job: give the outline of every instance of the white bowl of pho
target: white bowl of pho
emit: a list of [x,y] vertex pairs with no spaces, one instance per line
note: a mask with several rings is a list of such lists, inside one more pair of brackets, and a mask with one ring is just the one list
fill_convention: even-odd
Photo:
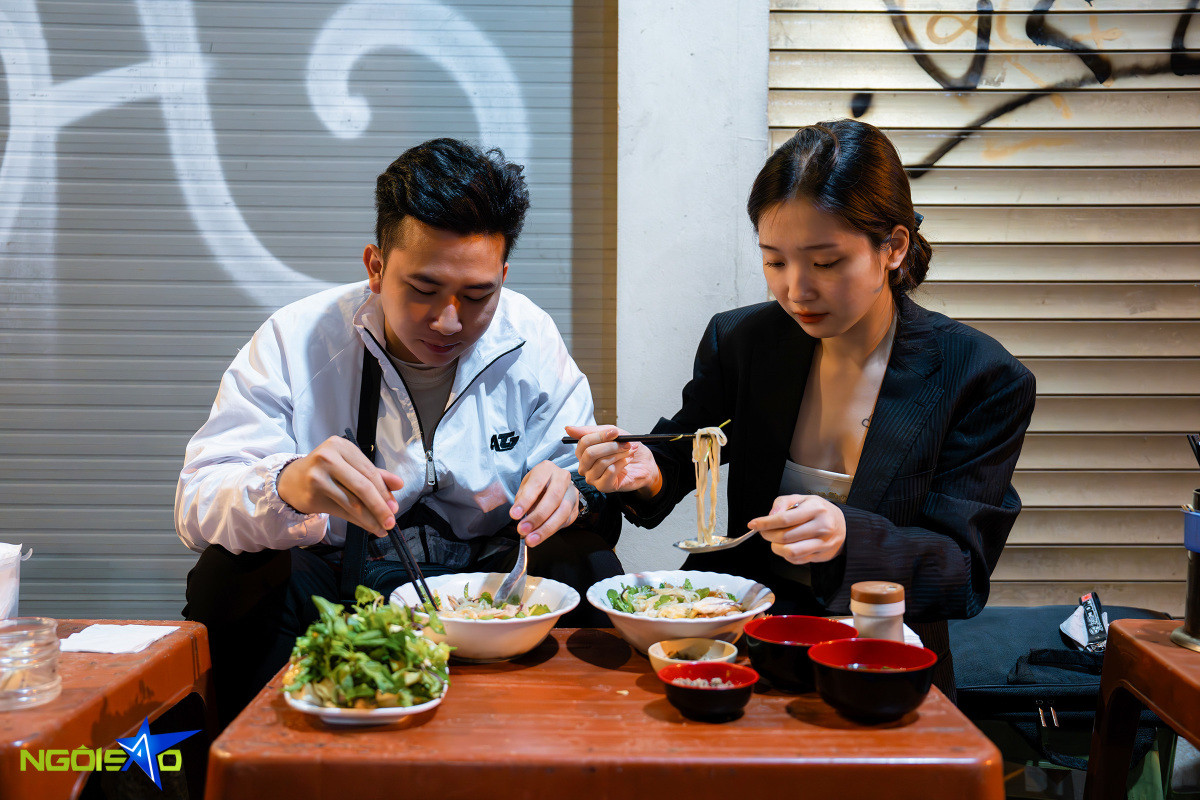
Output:
[[[547,578],[529,576],[521,604],[495,603],[492,596],[505,577],[504,573],[475,572],[426,577],[426,583],[438,599],[439,617],[445,629],[445,641],[454,648],[451,659],[475,662],[503,661],[525,654],[540,644],[561,617],[577,606],[580,599],[577,591],[564,584]],[[412,583],[401,585],[391,594],[391,601],[415,608],[423,606]],[[418,619],[426,618],[418,610]]]
[[749,579],[721,573],[681,570],[664,570],[628,574],[599,581],[588,589],[586,596],[591,605],[606,613],[619,634],[643,654],[655,642],[672,639],[705,638],[734,642],[739,638],[746,622],[766,612],[776,599],[766,586]]

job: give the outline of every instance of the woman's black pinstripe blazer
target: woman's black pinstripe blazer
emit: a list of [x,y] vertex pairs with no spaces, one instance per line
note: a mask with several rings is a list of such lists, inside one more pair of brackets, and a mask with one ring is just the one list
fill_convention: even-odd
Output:
[[[689,557],[684,567],[744,575],[770,585],[779,598],[776,609],[814,613],[847,613],[851,584],[868,579],[895,580],[906,587],[907,619],[912,622],[965,618],[978,613],[987,601],[990,577],[1021,506],[1011,478],[1034,405],[1035,381],[1031,372],[992,338],[902,297],[893,348],[844,511],[847,532],[843,552],[831,562],[812,565],[812,588],[782,576],[784,562],[758,537],[736,549]],[[689,432],[730,419],[722,460],[730,464],[728,486],[730,534],[744,533],[748,520],[768,513],[776,497],[816,343],[774,301],[721,313],[711,320],[698,347],[693,378],[684,389],[681,411],[657,424],[654,432]],[[695,486],[690,441],[651,448],[665,478],[663,491],[649,503],[624,496],[626,516],[637,525],[653,528]]]

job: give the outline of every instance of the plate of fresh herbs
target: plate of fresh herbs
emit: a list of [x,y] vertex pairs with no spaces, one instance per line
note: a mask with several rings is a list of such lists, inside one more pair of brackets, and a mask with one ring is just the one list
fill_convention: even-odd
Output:
[[312,597],[320,616],[297,641],[284,677],[283,696],[291,707],[335,725],[384,724],[434,708],[443,698],[449,684],[447,663],[451,647],[426,636],[426,630],[439,637],[444,632],[435,612],[427,607],[428,617],[418,622],[410,608],[386,602],[381,594],[361,585],[356,591],[356,603],[349,609],[320,597]]

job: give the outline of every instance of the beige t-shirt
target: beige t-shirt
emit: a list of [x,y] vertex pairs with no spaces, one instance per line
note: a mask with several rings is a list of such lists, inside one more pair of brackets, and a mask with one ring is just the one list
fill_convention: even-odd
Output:
[[800,465],[788,459],[785,463],[779,491],[779,495],[797,494],[819,496],[831,501],[845,503],[853,480],[853,475],[834,472]]
[[[785,465],[778,492],[779,496],[795,494],[819,496],[831,501],[844,503],[852,485],[853,476],[804,466],[787,459]],[[779,559],[772,562],[772,570],[777,574],[794,581],[811,586],[811,566],[807,564],[796,565]]]
[[400,375],[411,397],[420,420],[424,446],[427,451],[431,448],[434,432],[444,414],[457,370],[457,359],[449,364],[442,366],[432,366],[419,363],[404,362],[388,353],[388,356]]

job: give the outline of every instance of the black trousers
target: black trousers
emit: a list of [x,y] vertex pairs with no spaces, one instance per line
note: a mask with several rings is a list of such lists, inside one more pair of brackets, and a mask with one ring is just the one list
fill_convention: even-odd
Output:
[[[288,660],[296,640],[318,616],[312,595],[336,599],[339,593],[340,569],[312,552],[299,548],[234,554],[219,545],[209,545],[188,575],[184,619],[204,623],[208,629],[219,725],[226,726]],[[624,573],[621,564],[611,547],[597,533],[567,528],[528,550],[528,574],[556,580],[576,588],[582,598],[578,607],[558,621],[562,627],[608,627],[608,618],[583,600],[586,589],[599,580]],[[391,561],[368,561],[362,582],[386,596],[410,579],[400,563]],[[512,549],[457,571],[507,572],[515,563],[517,550]],[[451,571],[437,565],[421,564],[423,572],[431,576]]]

